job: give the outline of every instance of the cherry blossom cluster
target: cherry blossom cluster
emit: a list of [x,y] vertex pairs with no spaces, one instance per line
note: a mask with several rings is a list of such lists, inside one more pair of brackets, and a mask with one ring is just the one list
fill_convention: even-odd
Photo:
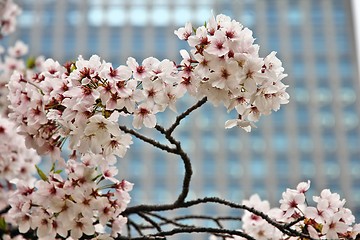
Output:
[[81,57],[74,63],[68,63],[63,66],[52,59],[47,59],[42,65],[40,73],[28,73],[14,72],[8,85],[10,91],[9,96],[12,112],[9,117],[20,125],[20,132],[26,136],[28,145],[34,148],[41,154],[49,153],[54,160],[60,159],[60,149],[66,139],[69,139],[69,147],[82,155],[88,153],[100,155],[107,158],[109,162],[115,163],[115,156],[123,157],[132,142],[130,135],[123,133],[119,128],[118,123],[122,117],[133,116],[133,127],[138,129],[143,126],[151,128],[156,125],[156,113],[164,111],[168,107],[176,112],[175,101],[185,93],[180,90],[178,71],[174,63],[166,59],[162,61],[152,57],[145,59],[140,66],[133,57],[127,60],[127,64],[114,68],[111,63],[101,61],[100,57],[94,55],[88,61]]
[[230,19],[230,17],[221,14],[211,18],[204,26],[200,26],[195,31],[191,23],[187,23],[186,26],[175,31],[175,34],[181,39],[187,41],[191,48],[190,54],[184,50],[180,51],[183,58],[181,64],[183,67],[181,84],[187,87],[189,93],[199,98],[206,96],[213,105],[217,106],[221,103],[226,107],[229,112],[235,109],[237,117],[226,122],[224,127],[231,128],[237,125],[249,132],[261,115],[269,115],[273,110],[276,111],[281,107],[279,105],[288,103],[289,96],[286,91],[287,85],[282,84],[282,79],[287,76],[284,72],[281,61],[276,57],[276,53],[272,52],[264,58],[259,57],[259,46],[254,41],[251,30],[243,27],[240,23]]
[[81,162],[71,160],[67,161],[66,168],[66,177],[53,167],[47,177],[41,170],[39,173],[41,179],[34,182],[25,181],[17,179],[13,180],[17,188],[16,192],[10,197],[9,202],[11,208],[6,217],[7,222],[15,223],[18,226],[21,233],[26,233],[31,229],[35,231],[38,239],[54,239],[58,235],[65,238],[78,239],[85,235],[90,236],[94,239],[112,239],[117,237],[121,232],[128,219],[121,215],[130,201],[130,196],[128,192],[132,190],[132,184],[124,180],[120,181],[112,177],[111,173],[107,178],[97,170],[97,164],[92,157],[84,155]]
[[32,175],[36,172],[35,165],[40,162],[40,158],[33,149],[26,149],[25,142],[23,136],[18,135],[16,132],[15,124],[4,117],[0,116],[0,210],[4,208],[8,205],[8,198],[13,192],[14,188],[10,182],[14,178],[18,178],[27,181],[31,180],[33,178]]
[[9,112],[8,107],[9,103],[7,99],[8,91],[7,84],[13,72],[16,71],[22,72],[29,71],[34,68],[39,67],[43,61],[43,57],[39,57],[35,59],[28,59],[28,63],[25,62],[24,57],[28,52],[28,46],[21,41],[16,41],[14,45],[9,47],[7,50],[0,46],[0,114],[5,115]]
[[0,38],[3,36],[7,35],[15,31],[17,21],[16,18],[21,12],[21,10],[18,5],[13,2],[13,0],[0,0]]
[[[345,199],[340,199],[340,195],[336,193],[332,193],[328,188],[321,191],[320,196],[313,196],[313,200],[316,206],[310,206],[306,198],[306,193],[310,187],[310,181],[299,183],[296,189],[287,189],[282,195],[280,202],[280,208],[274,208],[270,209],[270,203],[266,200],[261,200],[257,194],[251,196],[249,200],[244,200],[242,204],[253,208],[266,214],[266,215],[280,223],[289,224],[294,223],[291,228],[308,235],[314,239],[355,239],[360,232],[360,224],[355,224],[355,218],[350,209],[344,207]],[[261,217],[246,210],[242,218],[242,231],[256,239],[298,239],[298,237],[291,238],[269,223]],[[244,238],[237,236],[228,239],[234,239],[239,240]],[[211,236],[213,240],[217,237]]]

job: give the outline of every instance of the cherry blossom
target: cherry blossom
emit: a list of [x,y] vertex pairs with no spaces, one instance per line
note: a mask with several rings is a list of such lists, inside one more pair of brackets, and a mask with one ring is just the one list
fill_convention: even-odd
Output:
[[[112,225],[112,236],[116,237],[120,234],[127,219],[121,215],[130,201],[130,197],[128,193],[132,188],[132,184],[124,180],[122,182],[111,177],[112,184],[107,184],[103,182],[105,178],[98,171],[96,166],[88,163],[85,167],[84,162],[77,162],[72,160],[68,160],[66,167],[67,178],[63,178],[58,174],[54,167],[48,176],[42,175],[40,180],[36,181],[34,185],[30,185],[21,181],[16,182],[18,188],[10,198],[9,202],[12,208],[6,217],[9,222],[15,222],[19,227],[19,231],[23,233],[27,232],[30,228],[36,230],[37,236],[41,239],[55,238],[57,234],[65,238],[69,236],[74,239],[79,239],[83,234],[99,236],[103,234],[100,230],[108,224]],[[95,222],[98,221],[99,226],[95,228]],[[119,191],[119,186],[122,186]]]
[[7,119],[0,116],[0,194],[0,210],[7,206],[8,198],[12,193],[15,190],[11,182],[14,178],[17,178],[31,182],[33,179],[32,175],[36,172],[35,165],[40,162],[40,158],[33,149],[27,149],[25,145],[25,141],[24,137],[17,134],[15,124]]
[[[353,225],[355,219],[350,210],[344,207],[344,200],[340,200],[340,196],[336,193],[332,193],[327,189],[322,190],[320,196],[314,196],[313,198],[318,205],[314,207],[307,204],[305,195],[310,187],[310,181],[305,182],[300,182],[295,189],[287,189],[282,195],[283,198],[280,201],[280,208],[270,208],[270,203],[265,200],[261,200],[257,194],[253,195],[247,200],[243,200],[242,204],[266,214],[267,216],[281,224],[285,224],[292,223],[292,229],[308,235],[314,239],[354,239],[360,232],[359,224]],[[246,210],[242,217],[242,226],[239,230],[256,239],[298,239],[298,237],[292,237],[280,231],[260,216]],[[226,237],[227,240],[233,239],[235,240],[247,238],[236,236]],[[217,240],[218,238],[212,235],[209,240]],[[329,200],[333,201],[333,205],[329,205]],[[337,208],[331,207],[337,205]]]
[[[128,58],[125,65],[115,66],[95,55],[86,60],[80,55],[76,61],[62,64],[53,59],[33,58],[27,66],[22,58],[29,48],[23,43],[18,41],[6,51],[0,47],[0,78],[3,88],[10,78],[5,93],[10,103],[9,118],[15,123],[17,130],[24,138],[15,139],[20,135],[13,134],[15,126],[0,117],[0,209],[9,203],[11,208],[5,217],[7,222],[17,226],[21,234],[33,230],[39,239],[55,239],[57,235],[69,239],[78,239],[86,235],[98,239],[115,239],[121,234],[128,220],[124,212],[131,200],[130,193],[134,184],[117,178],[119,170],[115,165],[119,158],[124,158],[133,141],[130,132],[137,137],[141,134],[118,123],[131,122],[134,129],[157,128],[177,149],[161,145],[168,152],[180,151],[182,146],[170,135],[179,122],[166,130],[157,125],[157,114],[169,109],[175,112],[177,101],[187,94],[203,102],[207,101],[216,107],[222,104],[233,117],[225,122],[225,128],[239,127],[250,133],[263,115],[270,114],[289,102],[288,86],[282,82],[286,75],[282,63],[274,51],[263,58],[259,56],[259,50],[251,31],[238,22],[223,14],[210,17],[208,22],[196,29],[189,23],[174,32],[181,40],[187,41],[191,49],[179,51],[183,61],[178,64],[168,59],[147,58],[140,62],[132,57]],[[353,225],[355,218],[338,194],[326,189],[313,199],[317,206],[309,206],[306,195],[310,187],[310,181],[299,183],[295,189],[287,189],[282,195],[279,208],[270,208],[269,202],[255,195],[241,203],[251,208],[245,208],[240,231],[256,239],[292,239],[286,231],[280,231],[276,223],[286,225],[290,223],[290,229],[315,238],[348,238],[356,236],[360,231],[359,225]],[[5,8],[0,13],[0,20],[6,19],[0,29],[2,35],[12,31],[15,21],[7,15],[15,17],[19,10],[10,0],[5,0]],[[38,154],[49,155],[52,160],[52,167],[48,175],[34,165],[40,160],[34,151],[25,149],[25,145],[36,150]],[[71,154],[67,157],[60,155],[66,146]],[[29,175],[36,169],[40,177],[36,180]],[[184,199],[179,198],[175,203],[185,204],[186,190],[180,196],[185,195]],[[244,239],[238,236],[226,235],[225,239]],[[142,137],[144,141],[153,144],[148,138]],[[257,211],[264,213],[268,218],[261,216]],[[0,98],[5,94],[0,91]],[[2,194],[7,191],[12,195]],[[17,189],[11,189],[15,184]]]
[[[187,41],[189,45],[193,49],[190,50],[191,56],[182,50],[181,54],[184,60],[181,62],[182,72],[182,89],[186,88],[190,94],[195,96],[200,99],[205,96],[215,106],[222,104],[227,108],[229,112],[234,109],[238,110],[237,104],[241,105],[240,109],[237,113],[239,116],[226,122],[225,127],[230,128],[237,126],[249,132],[256,122],[260,119],[261,115],[268,115],[273,111],[279,110],[280,105],[288,103],[289,96],[286,92],[287,85],[283,84],[282,80],[286,75],[280,61],[276,56],[276,52],[272,52],[264,58],[259,57],[259,46],[254,43],[254,39],[251,30],[245,28],[238,22],[223,14],[211,17],[209,21],[203,26],[198,27],[194,32],[189,29],[189,24],[174,33],[181,39]],[[239,102],[233,101],[233,99],[243,99]],[[196,88],[192,88],[195,84]]]
[[0,37],[5,36],[15,31],[17,21],[16,18],[21,12],[21,10],[18,5],[13,2],[13,0],[4,0],[0,2]]

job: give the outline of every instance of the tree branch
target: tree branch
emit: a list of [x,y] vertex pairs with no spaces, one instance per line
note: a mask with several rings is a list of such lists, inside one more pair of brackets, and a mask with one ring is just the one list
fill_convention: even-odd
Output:
[[157,223],[149,217],[142,213],[138,213],[138,215],[146,221],[150,223],[158,232],[162,232],[162,230],[159,224]]
[[[169,236],[170,236],[182,233],[212,233],[218,235],[223,234],[227,236],[227,237],[236,236],[240,236],[246,239],[251,240],[255,240],[254,238],[241,231],[234,230],[230,230],[219,228],[199,227],[187,227],[183,228],[175,228],[171,230],[167,231],[160,232],[155,234],[151,234],[151,235],[132,238],[132,240],[145,240],[164,239],[164,237]],[[126,239],[128,238],[120,237],[116,239]]]
[[170,153],[175,153],[176,150],[174,148],[170,148],[169,146],[162,144],[157,141],[147,137],[143,135],[138,132],[128,128],[126,126],[122,126],[120,125],[119,127],[123,132],[128,133],[143,141],[152,145],[155,147]]
[[204,98],[200,100],[195,104],[184,112],[178,116],[177,117],[175,121],[166,131],[170,136],[172,133],[180,123],[180,121],[190,114],[193,111],[200,107],[207,102],[207,97],[204,97]]
[[12,207],[8,206],[4,208],[5,209],[0,210],[0,215],[7,213],[11,208]]

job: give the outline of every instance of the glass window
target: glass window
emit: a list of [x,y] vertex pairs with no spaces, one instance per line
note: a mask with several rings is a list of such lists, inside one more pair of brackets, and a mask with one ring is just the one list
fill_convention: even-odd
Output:
[[324,111],[323,107],[321,111],[320,110],[319,118],[321,125],[325,128],[333,128],[335,125],[335,117],[333,112],[330,112],[325,109]]
[[347,110],[343,117],[343,119],[345,126],[346,130],[351,130],[354,129],[355,131],[357,127],[358,129],[359,123],[359,117],[357,113],[355,111],[355,106],[353,112],[348,112]]
[[[351,59],[349,57],[345,56],[346,57],[341,57],[338,64],[339,64],[340,75],[344,78],[352,78],[352,75],[353,67]],[[349,42],[345,43],[348,44],[349,44]]]
[[274,29],[273,28],[271,32],[269,32],[268,43],[269,50],[270,49],[272,49],[272,51],[279,51],[280,49],[280,45],[279,45],[280,43],[279,36],[278,32]]
[[336,35],[337,49],[339,54],[344,54],[349,53],[349,46],[351,45],[349,39],[347,31],[342,34],[338,34]]
[[287,136],[283,133],[285,132],[277,132],[273,137],[272,147],[276,150],[275,151],[280,153],[282,152],[286,152],[288,147],[288,141]]
[[[266,144],[264,140],[264,137],[258,134],[254,134],[254,135],[251,136],[250,139],[252,151],[256,152],[261,153],[265,150]],[[255,131],[253,132],[255,133]]]
[[322,139],[324,146],[325,151],[327,152],[334,153],[336,152],[337,144],[334,132],[334,130],[330,128],[323,131],[323,135]]
[[154,5],[151,16],[151,22],[156,26],[166,26],[169,24],[171,17],[170,12],[168,7],[163,5]]
[[211,153],[207,153],[207,151],[204,155],[203,161],[202,174],[204,174],[205,177],[209,178],[213,178],[215,172],[216,172],[214,155]]
[[327,48],[326,50],[325,37],[323,33],[322,35],[322,31],[320,31],[313,35],[313,39],[314,49],[317,55],[318,54],[322,54],[326,53]]
[[163,155],[167,153],[158,153],[160,154],[156,154],[154,158],[154,164],[153,168],[155,173],[156,171],[156,177],[164,177],[167,173],[167,164],[168,162]]
[[301,131],[299,137],[299,147],[302,152],[311,152],[313,149],[314,145],[313,140],[309,134],[309,133],[305,131]]
[[297,114],[298,124],[301,126],[308,126],[310,122],[310,118],[307,104],[306,106],[302,105],[299,105],[297,110]]
[[328,75],[329,71],[328,64],[326,59],[322,57],[320,57],[316,59],[316,65],[315,67],[317,76],[321,78],[327,78],[330,76]]
[[132,39],[132,47],[131,51],[136,54],[142,54],[145,48],[144,47],[145,43],[144,42],[145,38],[144,34],[145,30],[144,28],[134,28],[133,32],[131,33],[133,34]]
[[351,131],[348,131],[347,134],[347,146],[351,152],[359,154],[358,155],[358,159],[356,160],[360,161],[360,152],[359,148],[360,144],[360,137],[359,132],[355,129]]
[[356,179],[360,179],[360,174],[359,176],[360,170],[360,153],[352,153],[350,157],[350,161],[349,163],[351,167],[351,171],[350,173],[352,177]]
[[288,21],[291,27],[298,26],[301,24],[303,17],[303,16],[300,11],[297,3],[295,2],[291,2],[293,3],[289,4],[288,15]]
[[279,178],[283,178],[289,176],[290,172],[291,172],[289,168],[289,161],[287,160],[287,156],[283,154],[282,154],[276,157],[276,169],[277,175]]
[[[347,87],[343,87],[342,89],[341,87],[340,95],[342,102],[347,105],[350,104],[352,104],[356,102],[356,98],[357,98],[354,88]],[[355,110],[355,105],[354,108]]]
[[228,164],[228,169],[227,167],[228,173],[231,179],[238,179],[242,177],[244,171],[241,156],[239,155],[234,155],[232,154],[229,158],[227,162]]
[[237,179],[232,179],[234,180],[230,180],[229,184],[229,188],[227,192],[228,192],[228,197],[232,200],[237,202],[241,199],[243,199],[243,191],[241,189],[241,182]]
[[309,103],[309,93],[308,89],[307,89],[303,86],[301,87],[297,87],[295,90],[295,100],[301,104],[305,104],[305,105]]
[[254,159],[250,162],[251,164],[251,174],[254,179],[264,179],[264,177],[266,174],[266,163],[265,165],[263,158],[262,160],[262,156],[256,156],[258,157],[254,157]]
[[309,154],[302,154],[301,156],[301,160],[300,169],[302,177],[308,179],[314,176],[315,176],[316,172],[315,169],[316,171],[315,165],[313,160]]
[[294,74],[297,78],[302,79],[304,78],[305,68],[303,60],[303,58],[299,57],[295,58],[294,57],[293,69],[293,73],[291,74]]
[[340,170],[339,165],[336,158],[336,154],[326,154],[325,158],[324,171],[326,175],[328,180],[334,179],[338,179],[340,175]]

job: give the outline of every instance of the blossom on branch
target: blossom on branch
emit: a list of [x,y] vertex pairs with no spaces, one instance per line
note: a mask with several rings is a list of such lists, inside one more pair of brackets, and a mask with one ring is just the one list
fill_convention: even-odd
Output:
[[23,136],[17,134],[15,124],[4,117],[0,116],[0,210],[6,207],[8,203],[8,197],[12,194],[15,189],[11,182],[14,178],[18,178],[27,181],[31,182],[33,178],[33,174],[36,172],[35,165],[40,162],[40,158],[33,149],[27,149],[25,145],[25,140]]
[[[225,127],[230,128],[237,126],[244,129],[249,132],[254,122],[258,121],[261,115],[269,115],[272,111],[276,111],[281,107],[279,105],[288,103],[289,96],[286,92],[287,85],[283,84],[282,80],[286,75],[279,59],[275,56],[276,52],[272,52],[264,58],[259,57],[259,46],[254,43],[254,39],[250,30],[244,27],[239,23],[229,17],[221,14],[211,18],[204,26],[201,26],[194,30],[195,34],[187,27],[178,29],[175,33],[181,40],[186,40],[191,47],[191,57],[187,54],[183,54],[182,71],[187,72],[187,78],[182,77],[189,82],[194,79],[201,81],[197,89],[189,93],[200,99],[206,96],[213,105],[217,106],[221,103],[226,107],[229,112],[235,108],[237,111],[237,118],[227,121]],[[237,104],[241,105],[240,111],[237,107]],[[233,99],[239,99],[238,103]]]
[[41,239],[54,239],[57,234],[65,238],[69,236],[74,239],[78,239],[85,234],[89,236],[103,236],[102,229],[106,228],[108,224],[113,225],[112,229],[111,236],[115,238],[121,233],[123,228],[127,221],[121,214],[126,208],[130,200],[129,192],[132,188],[132,184],[124,180],[120,181],[112,178],[110,182],[106,182],[102,174],[98,172],[96,165],[69,160],[65,168],[67,176],[65,179],[54,169],[50,172],[48,176],[42,175],[42,179],[35,182],[35,184],[30,184],[17,180],[17,189],[13,195],[9,199],[10,206],[12,207],[6,217],[9,222],[14,222],[19,225],[19,231],[24,234],[30,229],[36,230],[37,236]]
[[[310,186],[310,181],[299,183],[296,189],[287,189],[282,195],[283,198],[280,201],[280,208],[270,208],[269,202],[265,200],[261,200],[257,194],[251,196],[249,200],[244,200],[243,203],[246,207],[252,208],[266,214],[265,215],[277,222],[278,228],[262,217],[250,211],[245,211],[242,220],[242,230],[250,236],[256,239],[298,239],[299,235],[293,238],[291,238],[295,232],[309,236],[314,239],[355,239],[360,232],[360,224],[354,224],[355,219],[350,210],[344,207],[345,200],[340,200],[340,195],[336,193],[332,193],[327,189],[322,190],[321,195],[312,197],[317,204],[316,207],[309,206],[306,200],[306,194]],[[234,239],[246,239],[236,236],[226,238],[227,240]],[[213,235],[210,240],[217,240]]]
[[1,0],[0,3],[0,38],[9,34],[15,31],[17,21],[16,18],[21,12],[21,10],[18,5],[13,2],[13,0]]

